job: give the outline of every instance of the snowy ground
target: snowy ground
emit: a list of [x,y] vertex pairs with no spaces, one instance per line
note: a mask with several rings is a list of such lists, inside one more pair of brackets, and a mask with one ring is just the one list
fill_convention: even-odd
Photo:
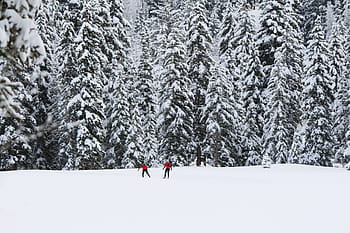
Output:
[[55,172],[51,171],[20,171],[0,173],[0,233],[134,233],[138,232],[163,233],[302,233],[350,233],[350,172],[343,169],[285,165],[265,169],[258,167],[232,168],[174,168],[168,181],[161,179],[162,169],[150,169],[152,179],[142,179],[141,174],[134,169],[124,170]]

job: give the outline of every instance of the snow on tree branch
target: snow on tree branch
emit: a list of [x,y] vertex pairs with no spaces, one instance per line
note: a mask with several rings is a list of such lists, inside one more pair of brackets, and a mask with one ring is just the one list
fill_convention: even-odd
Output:
[[0,55],[16,65],[29,66],[35,63],[41,63],[46,55],[43,43],[38,33],[34,20],[34,16],[36,11],[40,5],[41,0],[2,0],[0,3]]

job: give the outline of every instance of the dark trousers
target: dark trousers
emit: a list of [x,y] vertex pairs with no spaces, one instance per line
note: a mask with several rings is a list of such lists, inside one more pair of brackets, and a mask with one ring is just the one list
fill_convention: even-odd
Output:
[[165,169],[164,178],[166,178],[166,175],[169,179],[170,168],[167,168]]
[[144,177],[145,172],[148,176],[149,178],[150,176],[150,174],[149,174],[147,169],[143,169],[142,172],[142,177]]

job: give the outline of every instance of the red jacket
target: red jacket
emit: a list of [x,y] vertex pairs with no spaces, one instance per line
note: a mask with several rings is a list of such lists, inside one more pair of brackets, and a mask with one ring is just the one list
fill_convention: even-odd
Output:
[[173,165],[169,162],[167,162],[164,164],[164,168],[166,168],[170,169],[172,166]]
[[141,165],[140,168],[144,170],[148,169],[147,165]]

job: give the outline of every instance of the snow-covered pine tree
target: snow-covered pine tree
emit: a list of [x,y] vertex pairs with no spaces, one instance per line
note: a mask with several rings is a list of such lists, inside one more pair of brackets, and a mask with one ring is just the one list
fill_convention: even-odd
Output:
[[266,105],[263,141],[263,150],[264,156],[271,158],[274,163],[285,163],[288,161],[289,153],[292,142],[296,124],[291,116],[295,113],[293,107],[298,104],[294,95],[294,87],[288,83],[292,80],[293,71],[288,68],[287,61],[288,58],[287,53],[287,42],[281,46],[283,47],[278,48],[275,54],[275,63],[272,67],[271,74],[266,92],[266,97],[265,101]]
[[[15,119],[0,117],[0,133],[1,135],[0,140],[1,144],[0,151],[0,170],[9,170],[28,169],[32,168],[31,164],[32,146],[28,142],[28,137],[31,133],[30,128],[25,125],[17,119]],[[29,124],[32,122],[28,122]]]
[[104,167],[109,168],[122,168],[122,164],[123,156],[126,150],[126,144],[127,136],[129,135],[131,114],[130,111],[130,104],[128,100],[128,91],[127,84],[125,76],[120,72],[115,72],[115,77],[111,80],[109,85],[110,95],[110,100],[108,104],[107,121],[107,143],[106,147],[107,149],[106,156],[104,160]]
[[241,138],[242,156],[246,161],[245,165],[256,165],[261,164],[261,159],[262,149],[261,145],[263,121],[263,115],[262,117],[263,110],[262,93],[261,89],[263,84],[262,75],[262,67],[258,56],[255,50],[254,43],[253,41],[252,43],[248,48],[248,54],[246,68],[242,76],[242,124],[241,129],[242,127]]
[[[45,168],[41,165],[43,160],[43,155],[40,147],[39,146],[42,141],[38,140],[40,132],[38,132],[38,125],[42,123],[41,120],[45,117],[46,109],[41,100],[39,85],[40,81],[35,77],[39,74],[36,70],[34,73],[31,69],[27,69],[20,71],[12,66],[9,62],[4,70],[6,74],[10,76],[12,80],[21,84],[21,88],[15,100],[20,104],[18,109],[19,116],[6,116],[1,120],[6,123],[2,127],[1,135],[3,142],[0,149],[0,153],[5,156],[1,156],[3,160],[1,163],[8,164],[1,169],[30,169]],[[13,90],[6,88],[5,95]],[[11,102],[11,100],[6,100],[3,102]]]
[[[60,150],[58,156],[65,159],[64,169],[96,169],[101,167],[101,160],[104,155],[103,146],[105,134],[103,126],[104,114],[103,91],[103,85],[105,77],[102,69],[103,65],[107,63],[107,59],[102,50],[105,42],[101,26],[102,20],[98,12],[100,6],[97,1],[85,1],[78,3],[69,3],[73,9],[72,16],[69,20],[76,20],[74,13],[80,15],[81,21],[76,21],[75,28],[70,28],[77,30],[75,38],[63,38],[62,43],[65,43],[65,39],[72,40],[73,44],[69,45],[73,51],[72,57],[63,61],[62,68],[66,70],[67,77],[65,77],[64,89],[67,94],[63,98],[62,123],[61,130],[64,131],[59,140]],[[68,36],[70,37],[70,31],[68,30]]]
[[112,18],[111,25],[106,29],[110,32],[105,34],[106,40],[110,45],[109,49],[111,69],[107,75],[109,76],[107,102],[107,119],[106,123],[107,129],[107,144],[106,142],[107,153],[104,159],[105,167],[113,168],[138,167],[140,163],[145,162],[143,141],[144,137],[141,122],[141,118],[137,101],[137,97],[139,96],[139,92],[136,87],[138,78],[136,74],[135,70],[132,66],[133,62],[129,57],[130,43],[127,35],[127,31],[130,26],[125,17],[123,3],[119,0],[111,1],[110,14]]
[[23,91],[23,86],[21,82],[15,82],[4,77],[0,77],[0,102],[1,106],[0,127],[0,170],[26,169],[28,165],[29,158],[28,158],[31,153],[31,147],[28,143],[27,136],[30,132],[28,128],[24,127],[23,122],[25,119],[24,107],[14,100],[18,93]]
[[[344,14],[344,17],[345,25],[347,25],[345,49],[346,57],[346,67],[344,76],[347,81],[346,82],[347,85],[350,86],[349,82],[350,78],[350,55],[349,57],[350,51],[350,14]],[[344,150],[344,154],[343,157],[345,161],[343,162],[348,162],[347,165],[349,171],[350,169],[350,128],[349,126],[346,130],[346,146]],[[345,12],[350,12],[350,1],[346,0],[346,7]],[[344,101],[349,101],[350,97],[344,96]],[[350,103],[344,103],[344,107],[345,105],[347,109],[350,104]],[[348,95],[348,87],[345,87],[344,93],[346,90]],[[344,111],[346,115],[348,111]]]
[[303,49],[303,44],[301,31],[299,27],[300,21],[300,16],[295,12],[290,2],[287,3],[283,19],[285,28],[282,36],[277,39],[282,41],[281,47],[277,48],[275,55],[275,61],[271,70],[271,74],[265,94],[266,98],[264,102],[266,104],[263,142],[265,154],[272,159],[273,163],[285,163],[289,161],[289,154],[299,119],[301,115],[299,98],[301,91],[301,84]]
[[189,165],[192,161],[191,149],[192,131],[192,106],[193,98],[190,89],[190,80],[187,75],[186,54],[186,48],[184,43],[185,39],[185,34],[183,22],[184,20],[180,10],[170,8],[169,19],[166,31],[168,31],[166,49],[162,59],[163,63],[163,71],[160,76],[161,89],[160,92],[160,104],[158,124],[159,129],[160,145],[159,151],[160,155],[160,161],[167,160],[171,160],[174,165]]
[[240,19],[234,27],[235,34],[231,40],[236,45],[231,54],[234,55],[233,59],[237,65],[236,70],[236,74],[241,86],[241,97],[240,101],[242,110],[241,114],[242,118],[241,125],[241,140],[242,156],[244,163],[243,165],[254,165],[261,164],[261,150],[262,122],[263,117],[262,116],[263,109],[262,102],[262,88],[263,84],[262,77],[263,79],[262,67],[257,52],[255,40],[255,35],[254,20],[248,13],[248,7],[247,2],[242,1],[239,8],[239,17]]
[[[219,0],[212,0],[212,3],[207,5],[207,9],[205,13],[206,13],[209,20],[208,21],[211,34],[211,35],[213,38],[217,36],[220,31],[220,26],[221,26],[220,22],[222,21],[224,9],[224,3]],[[188,9],[192,9],[194,7],[192,7]],[[190,0],[186,0],[188,1]]]
[[3,0],[0,4],[0,31],[1,35],[0,44],[0,56],[5,58],[12,65],[22,69],[35,63],[41,63],[46,55],[43,43],[37,31],[34,19],[37,10],[41,4],[41,0],[34,1],[22,0],[24,1]]
[[[121,166],[124,168],[132,168],[139,167],[140,163],[149,162],[146,160],[144,148],[144,141],[145,135],[142,127],[141,116],[139,111],[139,107],[134,99],[139,95],[138,90],[131,93],[129,88],[129,96],[128,101],[131,107],[130,112],[130,123],[128,131],[129,133],[126,138],[126,150],[122,157]],[[130,83],[128,86],[130,87]]]
[[127,55],[127,49],[130,45],[126,35],[126,29],[130,26],[124,16],[124,9],[121,0],[109,0],[105,2],[107,12],[104,13],[105,21],[103,26],[103,30],[106,43],[104,49],[109,63],[105,65],[104,70],[106,76],[107,82],[105,93],[106,115],[105,125],[106,129],[106,136],[105,145],[106,153],[103,159],[103,168],[114,168],[121,167],[121,160],[125,150],[125,143],[130,116],[129,104],[127,100],[128,96],[126,86],[126,70],[128,70],[129,65]]
[[166,5],[166,2],[163,0],[144,0],[144,3],[146,3],[146,7],[148,8],[148,13],[150,17],[158,17],[162,8]]
[[0,117],[4,117],[5,118],[9,117],[13,118],[22,119],[23,117],[20,112],[21,107],[18,101],[16,101],[15,97],[16,97],[19,91],[23,86],[20,82],[13,82],[8,79],[8,78],[1,76],[0,77]]
[[202,117],[206,119],[206,136],[204,144],[206,147],[203,151],[209,165],[226,167],[229,166],[235,166],[245,164],[242,161],[240,147],[240,142],[237,138],[235,127],[238,126],[233,124],[236,123],[237,117],[232,114],[236,113],[235,107],[231,99],[232,84],[228,78],[229,73],[225,67],[222,67],[217,63],[212,71],[213,76],[210,76],[205,106]]
[[211,70],[213,66],[213,60],[211,56],[212,46],[212,41],[207,17],[205,13],[205,8],[206,0],[199,0],[191,13],[188,34],[189,39],[187,44],[188,50],[188,76],[192,83],[191,89],[194,97],[193,101],[193,114],[194,118],[193,127],[193,136],[194,150],[196,165],[199,166],[203,163],[207,162],[202,150],[207,146],[203,145],[206,134],[206,126],[205,124],[206,120],[203,116],[203,109],[205,105],[205,98],[208,86],[209,80],[211,77]]
[[301,30],[301,26],[305,20],[301,14],[301,8],[299,0],[287,0],[286,18],[287,24],[284,49],[287,57],[286,64],[292,73],[290,77],[289,82],[290,88],[295,91],[292,97],[294,105],[290,106],[291,110],[291,120],[295,126],[300,122],[301,111],[300,102],[300,98],[302,90],[302,79],[304,72],[304,68],[303,64],[305,49],[302,28]]
[[32,92],[32,105],[36,106],[31,108],[32,114],[37,124],[36,128],[42,132],[36,132],[37,135],[32,139],[31,143],[33,146],[33,157],[37,161],[33,163],[33,168],[41,168],[50,169],[53,162],[55,153],[51,153],[48,138],[52,138],[53,130],[56,124],[57,123],[52,120],[50,111],[52,104],[50,92],[56,92],[55,80],[58,66],[56,55],[57,51],[56,51],[59,40],[59,34],[57,29],[60,28],[60,23],[62,19],[59,9],[59,2],[57,1],[49,0],[40,6],[35,19],[38,26],[38,31],[45,45],[46,57],[43,64],[34,68],[34,73],[32,79],[31,94]]
[[332,80],[334,83],[334,90],[336,93],[338,86],[339,80],[341,79],[344,74],[345,70],[345,61],[346,57],[344,45],[346,43],[345,38],[345,36],[346,30],[342,21],[338,21],[333,24],[329,41],[330,63],[330,73]]
[[[124,13],[124,7],[121,0],[104,0],[110,3],[106,7],[109,12],[106,12],[110,18],[106,17],[107,22],[105,22],[104,27],[104,35],[106,39],[105,53],[107,56],[111,65],[112,66],[116,66],[117,71],[120,67],[124,72],[129,68],[130,64],[130,60],[128,58],[128,50],[130,47],[130,43],[129,39],[127,35],[127,31],[130,27],[129,23],[126,19]],[[113,76],[111,73],[109,76]],[[110,68],[113,70],[115,68]],[[121,67],[117,66],[121,65]]]
[[[236,40],[240,40],[240,36],[241,31],[237,31],[239,26],[238,26],[240,14],[239,6],[244,5],[247,9],[248,5],[246,1],[239,1],[236,5],[234,10],[232,3],[228,2],[225,16],[222,23],[221,23],[219,44],[220,48],[220,56],[221,62],[225,65],[228,70],[230,74],[229,79],[231,83],[232,87],[231,96],[233,103],[234,101],[236,106],[235,108],[238,114],[237,116],[240,117],[241,115],[241,110],[239,106],[239,101],[241,96],[241,92],[240,83],[238,72],[239,72],[238,65],[241,63],[240,58],[237,57],[237,47],[239,47]],[[235,34],[238,33],[238,35]]]
[[[73,20],[78,10],[77,5],[75,4],[62,3],[59,9],[59,13],[61,13],[62,17],[61,21],[57,23],[62,26],[59,32],[59,40],[57,44],[56,56],[58,61],[57,68],[57,75],[55,79],[51,80],[50,84],[49,95],[52,101],[52,105],[50,109],[51,116],[57,121],[57,127],[54,131],[50,133],[48,140],[49,153],[53,155],[54,160],[52,162],[51,167],[54,169],[62,169],[66,164],[68,156],[65,151],[65,148],[61,148],[60,145],[68,143],[69,135],[67,128],[72,127],[68,123],[68,118],[66,106],[68,99],[73,97],[69,91],[68,88],[70,84],[70,80],[79,74],[78,70],[75,65],[77,56],[75,50],[76,45],[74,41],[76,34],[77,22]],[[65,96],[61,94],[65,92]]]
[[338,16],[333,24],[331,34],[329,39],[330,61],[330,74],[332,79],[335,83],[335,87],[334,94],[335,92],[334,111],[334,124],[333,129],[335,144],[336,155],[335,158],[335,162],[343,164],[343,165],[348,162],[350,158],[346,158],[350,156],[350,155],[346,155],[345,150],[347,146],[347,141],[349,140],[347,137],[347,132],[350,126],[350,122],[348,116],[350,110],[349,107],[349,94],[350,80],[347,76],[346,53],[346,29],[344,26],[344,21],[340,12]]
[[43,41],[45,48],[46,53],[46,57],[42,68],[45,69],[44,71],[53,76],[57,67],[57,62],[55,58],[57,44],[59,40],[59,36],[58,29],[60,26],[61,18],[58,1],[53,0],[49,0],[45,3],[41,5],[36,15],[35,20],[38,26],[38,31]]
[[[30,158],[32,154],[32,148],[28,140],[30,134],[32,133],[33,119],[27,116],[26,106],[23,106],[23,100],[29,95],[23,95],[23,88],[27,82],[30,86],[30,81],[24,79],[30,76],[28,67],[37,63],[41,63],[46,55],[43,43],[36,29],[36,25],[34,21],[35,14],[40,5],[41,1],[11,1],[5,0],[0,2],[0,56],[3,64],[0,65],[0,119],[1,123],[0,136],[1,140],[0,147],[0,170],[17,169],[25,169],[32,168]],[[21,92],[21,97],[16,96]],[[18,102],[14,101],[17,97]]]
[[272,66],[275,62],[275,57],[274,55],[278,48],[282,46],[283,40],[282,41],[283,32],[288,26],[286,25],[288,22],[284,20],[286,14],[286,0],[264,0],[260,6],[262,11],[260,22],[261,27],[260,28],[257,35],[257,47],[259,51],[260,60],[263,66],[265,77],[265,86],[267,85],[271,76],[271,70]]
[[334,4],[333,4],[331,9],[332,9],[333,14],[334,18],[333,25],[336,21],[337,22],[343,21],[342,16],[343,18],[343,13],[345,9],[345,5],[344,5],[346,2],[346,0],[344,1],[338,0],[334,0]]
[[[256,51],[254,37],[255,31],[253,19],[249,14],[250,4],[245,0],[236,2],[236,10],[231,9],[227,14],[232,16],[228,18],[233,18],[232,25],[228,27],[223,21],[223,26],[222,35],[226,35],[228,37],[220,42],[226,41],[227,45],[227,49],[225,53],[221,55],[221,59],[229,71],[229,81],[232,86],[230,95],[231,97],[231,101],[234,106],[232,114],[234,117],[233,128],[231,129],[234,136],[232,139],[236,145],[236,149],[235,153],[237,157],[237,165],[246,165],[248,156],[242,152],[245,151],[250,150],[248,145],[241,142],[244,141],[242,133],[247,132],[242,129],[245,111],[243,108],[242,95],[247,93],[243,93],[243,84],[246,80],[246,75],[250,75],[246,72],[251,72],[250,68],[256,69],[258,67],[252,67],[249,65],[256,65],[260,66],[260,64],[252,64],[250,59],[252,59],[256,55],[255,50]],[[262,73],[256,70],[257,71],[253,71],[254,75],[262,75]],[[228,29],[232,31],[228,33],[225,33]],[[262,128],[261,121],[258,127]],[[221,43],[221,48],[223,48],[223,43]],[[260,135],[260,131],[255,133]],[[259,85],[260,89],[263,85]],[[261,76],[256,78],[261,79]]]
[[143,17],[141,30],[140,34],[141,44],[141,51],[138,70],[138,76],[136,82],[136,88],[139,92],[139,96],[137,98],[138,107],[140,111],[142,127],[144,132],[144,137],[143,142],[145,149],[145,162],[149,164],[156,164],[157,153],[158,145],[157,132],[156,113],[157,109],[156,103],[157,93],[156,80],[153,74],[153,66],[151,58],[150,49],[150,40],[149,21],[147,21],[145,17]]
[[302,150],[303,143],[301,142],[302,136],[301,137],[303,128],[300,117],[302,113],[301,110],[301,104],[302,80],[304,73],[304,67],[303,63],[305,47],[304,49],[304,41],[302,29],[304,18],[301,13],[302,11],[301,5],[299,0],[291,0],[287,2],[290,6],[287,9],[287,13],[286,18],[289,23],[286,29],[286,38],[284,47],[287,57],[286,64],[288,68],[291,72],[291,76],[289,78],[289,83],[290,87],[293,91],[293,95],[291,98],[293,105],[289,106],[290,112],[290,121],[294,126],[294,133],[289,153],[288,162],[293,163],[297,163],[298,160],[296,155],[299,154],[298,150]]
[[[46,55],[43,43],[36,29],[34,18],[36,12],[40,5],[41,1],[25,1],[21,2],[6,0],[0,2],[0,34],[2,35],[0,41],[0,56],[5,60],[7,65],[16,67],[17,71],[18,72],[35,63],[41,63]],[[14,74],[13,72],[1,71],[0,76],[1,81],[0,88],[2,90],[10,90],[8,93],[0,92],[0,116],[13,116],[18,118],[22,118],[19,113],[19,105],[15,104],[14,99],[15,90],[21,86],[17,83],[11,83],[15,77],[8,77]]]
[[298,156],[298,162],[304,164],[327,166],[331,166],[331,160],[333,156],[333,143],[331,134],[332,126],[332,119],[331,107],[333,100],[332,80],[329,74],[329,52],[327,44],[325,40],[325,34],[322,28],[321,19],[322,18],[318,17],[314,28],[310,36],[311,39],[308,41],[307,52],[305,62],[306,66],[305,68],[306,74],[303,80],[302,111],[302,120],[304,129],[303,140],[304,141],[303,150]]
[[305,38],[306,40],[310,37],[308,37],[313,29],[315,25],[316,18],[319,16],[323,16],[322,17],[321,23],[324,27],[326,23],[325,18],[327,6],[327,0],[301,0],[303,7],[303,15],[305,19],[304,27],[303,28]]
[[237,22],[236,23],[236,18],[234,14],[234,10],[231,3],[229,2],[228,1],[226,10],[224,14],[223,20],[221,24],[220,33],[219,32],[220,38],[219,44],[220,50],[220,56],[225,58],[224,60],[229,57],[230,57],[231,51],[233,49],[232,40],[234,33],[235,26]]

